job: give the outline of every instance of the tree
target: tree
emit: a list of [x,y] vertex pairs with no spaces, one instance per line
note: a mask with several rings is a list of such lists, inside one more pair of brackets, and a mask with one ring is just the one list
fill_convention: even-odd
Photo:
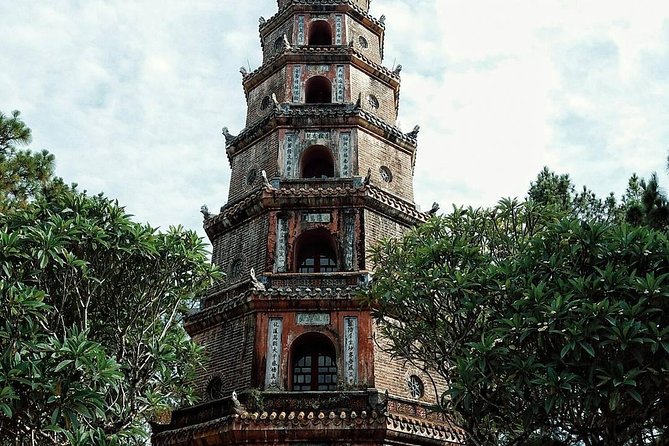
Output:
[[401,240],[386,240],[371,252],[372,261],[378,266],[368,297],[378,321],[380,334],[389,340],[389,351],[441,377],[450,385],[441,400],[441,409],[454,413],[474,444],[488,445],[553,444],[577,445],[650,444],[669,430],[669,305],[669,245],[666,234],[647,227],[634,227],[624,223],[583,220],[532,201],[503,200],[492,209],[457,209],[407,233]]
[[143,444],[146,438],[146,423],[166,410],[194,398],[189,384],[202,352],[188,337],[181,323],[197,297],[203,294],[221,274],[209,263],[202,239],[178,226],[162,233],[147,225],[135,223],[116,202],[101,195],[89,196],[72,188],[46,188],[38,190],[19,207],[0,214],[0,314],[7,315],[0,324],[0,445],[110,445]]
[[557,174],[545,166],[537,177],[536,181],[531,183],[528,193],[527,200],[538,206],[549,207],[558,212],[570,214],[578,218],[606,221],[613,221],[620,218],[620,212],[613,192],[604,199],[597,197],[595,193],[584,186],[579,193],[568,174]]
[[28,145],[32,139],[31,131],[20,118],[20,112],[15,111],[8,117],[0,111],[0,212],[5,212],[18,207],[22,207],[47,187],[61,187],[63,182],[53,176],[55,161],[54,156],[45,150],[35,153],[28,150],[19,150],[18,147]]

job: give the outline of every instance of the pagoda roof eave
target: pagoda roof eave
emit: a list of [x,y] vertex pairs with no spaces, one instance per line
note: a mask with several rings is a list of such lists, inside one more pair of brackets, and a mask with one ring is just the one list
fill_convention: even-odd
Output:
[[242,84],[246,95],[263,81],[271,74],[283,68],[290,63],[307,63],[311,62],[318,63],[326,63],[349,62],[397,91],[400,85],[400,78],[399,73],[391,70],[375,62],[350,45],[314,46],[301,45],[293,46],[270,58],[255,70],[245,75]]
[[273,112],[251,126],[246,128],[238,135],[227,142],[226,151],[231,164],[233,154],[238,153],[258,139],[274,129],[282,127],[313,127],[314,123],[295,123],[301,119],[311,120],[318,119],[318,126],[324,126],[331,125],[339,127],[344,126],[355,126],[363,128],[412,154],[416,153],[417,139],[410,133],[404,133],[397,127],[388,123],[371,113],[364,110],[356,104],[352,103],[334,104],[296,104],[284,103],[275,105]]

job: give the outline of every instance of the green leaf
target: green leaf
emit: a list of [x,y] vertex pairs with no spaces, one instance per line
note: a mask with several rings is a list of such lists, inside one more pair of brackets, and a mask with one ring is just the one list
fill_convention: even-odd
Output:
[[74,360],[68,359],[62,361],[55,367],[54,371],[57,372],[58,372],[69,365],[70,364],[74,362]]

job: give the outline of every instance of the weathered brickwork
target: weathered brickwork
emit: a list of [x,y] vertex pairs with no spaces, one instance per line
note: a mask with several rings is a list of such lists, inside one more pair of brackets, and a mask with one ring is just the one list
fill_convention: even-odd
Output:
[[263,57],[263,61],[265,62],[274,57],[282,52],[284,44],[284,40],[283,36],[285,35],[290,45],[294,42],[294,27],[295,21],[291,16],[290,18],[277,26],[262,39]]
[[[442,380],[436,377],[436,374],[429,375],[419,368],[420,364],[412,364],[407,361],[398,360],[392,357],[388,351],[388,341],[375,331],[374,356],[375,382],[376,388],[383,391],[388,390],[389,393],[407,399],[416,399],[431,404],[435,404],[439,402],[441,394],[446,390]],[[410,394],[411,390],[408,384],[409,379],[412,375],[417,376],[423,384],[424,393],[422,397],[416,398]]]
[[[374,135],[362,131],[358,133],[358,155],[359,175],[364,175],[371,168],[371,179],[376,186],[387,190],[409,202],[413,202],[413,180],[412,155],[404,150],[393,146]],[[390,172],[390,177],[383,178],[381,169],[384,165]],[[364,150],[359,149],[364,146]]]
[[[232,161],[231,178],[229,193],[229,202],[233,202],[249,193],[252,189],[261,185],[262,181],[261,172],[264,170],[269,178],[275,175],[278,171],[278,132],[274,132],[266,135],[262,138],[258,140],[235,156]],[[251,171],[255,171],[255,176]]]
[[[268,236],[268,215],[261,215],[246,222],[229,231],[222,234],[213,240],[213,256],[212,261],[220,267],[227,275],[224,282],[226,286],[248,279],[250,269],[260,272],[264,270],[266,252],[259,248],[258,241],[266,240]],[[240,262],[239,269],[235,271],[233,267],[236,261]]]
[[[386,216],[372,210],[365,210],[363,218],[364,222],[364,234],[365,232],[364,244],[365,252],[368,253],[372,247],[385,238],[396,237],[400,237],[408,228]],[[375,265],[370,264],[368,258],[365,265],[365,269],[371,270],[375,269]]]
[[204,347],[206,354],[205,367],[197,376],[195,384],[197,394],[205,401],[211,398],[206,393],[207,385],[213,377],[217,376],[221,378],[222,385],[219,398],[223,396],[229,396],[233,390],[239,390],[251,387],[253,359],[253,352],[256,344],[255,333],[255,316],[247,315],[230,321],[194,336],[194,340]]
[[[374,62],[379,64],[382,62],[381,43],[380,36],[376,33],[368,28],[352,17],[347,17],[347,27],[348,35],[347,43],[353,42],[354,47],[359,50],[362,54],[370,59]],[[360,37],[361,37],[365,40],[361,41]]]
[[[354,98],[362,97],[361,105],[364,109],[379,117],[388,123],[394,124],[397,118],[396,97],[395,91],[388,85],[381,82],[356,68],[351,68],[351,96]],[[371,102],[371,96],[375,97],[376,101],[373,106]]]
[[281,68],[273,73],[258,86],[249,91],[247,98],[247,113],[246,126],[249,127],[271,113],[274,107],[272,96],[274,94],[279,103],[289,101],[289,92],[286,91],[287,84],[286,79],[287,74],[285,68]]
[[279,137],[281,141],[280,146],[278,164],[278,171],[281,178],[300,178],[304,152],[311,147],[316,146],[326,147],[332,155],[334,162],[334,178],[348,178],[357,174],[356,150],[357,146],[357,130],[350,128],[331,129],[327,127],[309,129],[292,129],[282,130]]

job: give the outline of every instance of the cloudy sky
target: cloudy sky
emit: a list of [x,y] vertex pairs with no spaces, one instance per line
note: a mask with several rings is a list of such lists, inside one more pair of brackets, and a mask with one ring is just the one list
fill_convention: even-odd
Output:
[[[399,126],[406,131],[421,124],[416,172],[416,203],[425,210],[436,200],[447,210],[451,203],[488,206],[504,196],[522,196],[544,164],[605,196],[610,190],[620,194],[633,171],[644,177],[657,170],[664,185],[669,183],[664,165],[669,147],[669,0],[373,0],[371,13],[386,16],[386,66],[403,65]],[[57,174],[94,194],[101,191],[119,200],[139,220],[163,227],[179,224],[202,232],[199,206],[205,202],[213,211],[226,203],[229,170],[220,129],[225,125],[237,134],[243,127],[245,104],[239,66],[258,67],[261,61],[257,17],[269,17],[277,11],[274,0],[0,0],[0,111],[20,110],[34,133],[33,149],[48,149],[57,156]]]

